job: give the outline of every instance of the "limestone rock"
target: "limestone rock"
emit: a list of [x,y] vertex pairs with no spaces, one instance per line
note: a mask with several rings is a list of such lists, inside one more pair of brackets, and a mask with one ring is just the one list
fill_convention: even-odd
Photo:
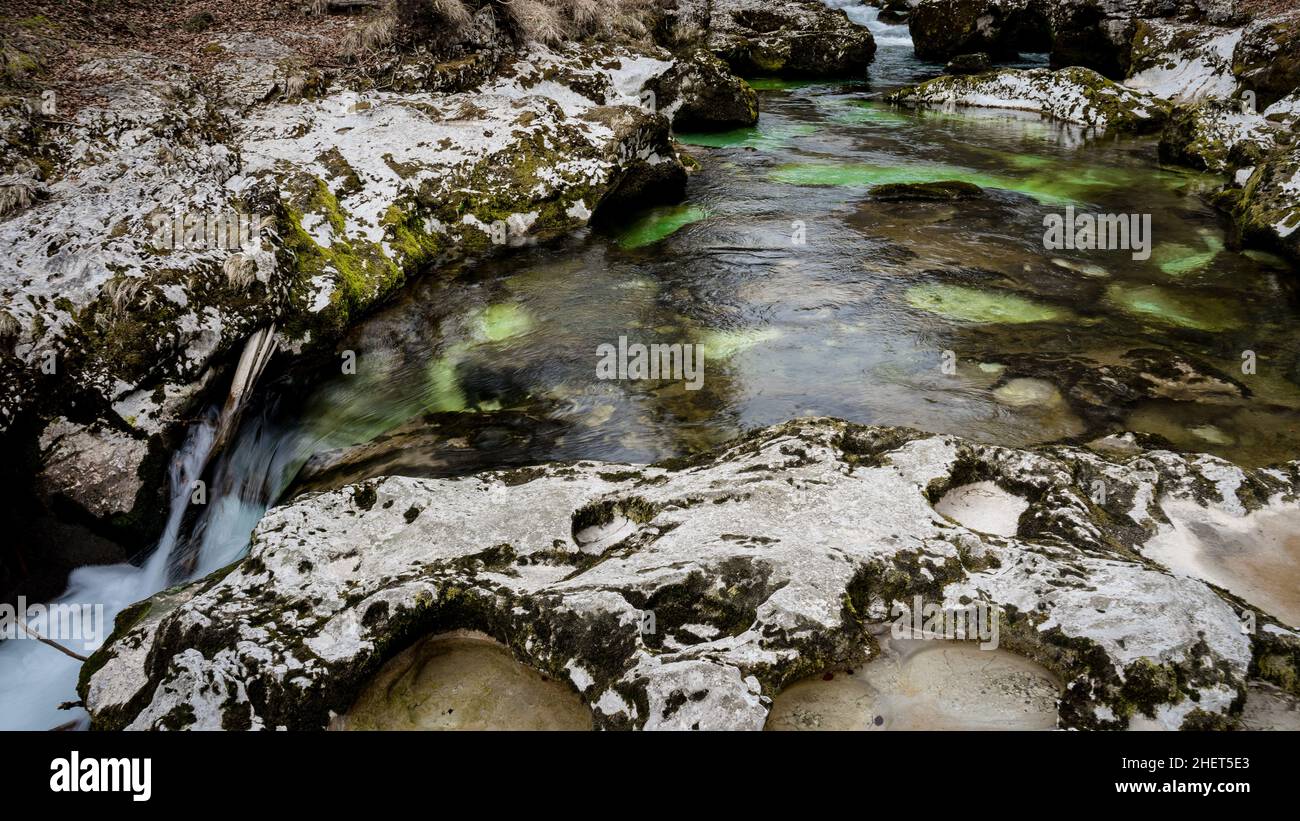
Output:
[[707,50],[697,49],[679,60],[654,83],[659,109],[672,120],[675,129],[682,132],[722,130],[755,125],[759,115],[757,94],[745,81],[732,74],[726,64]]
[[95,517],[106,520],[116,515],[127,514],[134,509],[137,495],[141,489],[140,468],[148,454],[148,442],[108,428],[77,425],[64,418],[58,418],[47,427],[40,439],[43,468],[40,480],[47,494],[62,496],[74,502]]
[[[812,418],[760,430],[700,457],[643,468],[586,462],[447,479],[387,478],[300,498],[268,513],[257,529],[249,557],[207,580],[153,598],[146,612],[170,611],[156,620],[120,619],[115,637],[89,661],[80,689],[97,726],[145,728],[261,727],[320,728],[351,705],[386,661],[427,635],[454,629],[478,629],[506,645],[518,661],[572,684],[601,728],[762,728],[773,696],[791,682],[875,655],[872,631],[889,622],[892,605],[920,596],[948,607],[982,600],[1001,612],[1001,646],[1046,666],[1067,685],[1057,712],[1060,727],[1119,728],[1139,719],[1170,729],[1211,718],[1228,722],[1256,664],[1283,687],[1300,637],[1265,611],[1140,555],[1165,525],[1163,506],[1171,501],[1239,518],[1270,503],[1295,504],[1300,464],[1247,472],[1214,458],[1147,450],[1110,458],[1068,447],[1023,452],[913,431]],[[947,492],[976,478],[995,484],[1016,507],[1010,518],[963,512],[971,521],[1006,520],[1000,535],[970,529],[934,509]],[[1240,628],[1241,610],[1252,609],[1261,627],[1254,637]],[[617,521],[617,535],[591,542],[588,534]]]
[[948,105],[1002,108],[1035,111],[1058,120],[1080,124],[1107,133],[1146,133],[1160,129],[1168,115],[1168,104],[1147,94],[1123,87],[1086,68],[1075,67],[1052,71],[1045,69],[1016,70],[1004,69],[971,76],[944,76],[891,93],[889,101],[911,106],[941,106]]

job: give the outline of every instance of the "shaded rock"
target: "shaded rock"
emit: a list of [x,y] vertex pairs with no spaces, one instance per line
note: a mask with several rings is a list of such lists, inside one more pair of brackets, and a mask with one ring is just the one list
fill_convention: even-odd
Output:
[[920,0],[886,0],[880,6],[880,10],[877,18],[880,22],[893,25],[907,23],[915,7],[920,4]]
[[711,0],[706,46],[743,76],[763,75],[849,77],[861,76],[873,58],[876,46],[869,29],[850,22],[842,10],[829,8],[819,0]]
[[1232,69],[1243,87],[1256,95],[1256,107],[1261,110],[1300,88],[1300,12],[1294,12],[1283,17],[1256,21],[1247,26],[1232,55]]
[[660,111],[671,120],[675,129],[682,132],[721,130],[755,125],[759,111],[756,91],[743,80],[733,74],[724,62],[706,50],[698,49],[678,61],[652,84]]
[[985,195],[979,186],[959,180],[949,180],[923,183],[893,183],[874,186],[868,191],[868,195],[875,199],[887,201],[938,201],[943,202],[979,198]]
[[50,424],[40,437],[43,470],[40,478],[46,493],[67,498],[95,517],[105,520],[132,512],[143,485],[140,472],[149,450],[147,441],[107,428],[78,425],[60,417]]
[[[1295,503],[1300,464],[1244,472],[1219,459],[1154,451],[1111,459],[1071,447],[1022,452],[912,431],[810,419],[763,429],[689,461],[646,467],[589,463],[538,466],[521,479],[517,471],[443,480],[388,478],[367,483],[364,508],[355,487],[309,496],[269,512],[256,531],[248,559],[206,580],[153,598],[185,597],[158,621],[120,620],[114,637],[89,661],[80,689],[97,727],[196,729],[221,726],[319,728],[347,709],[387,661],[424,636],[459,627],[479,630],[504,644],[517,661],[573,684],[601,728],[761,728],[772,696],[794,681],[872,656],[870,631],[888,625],[892,605],[920,596],[946,607],[980,600],[1000,610],[1001,647],[1033,660],[1070,684],[1056,709],[1060,727],[1121,728],[1140,715],[1167,729],[1185,725],[1193,709],[1227,721],[1255,665],[1300,650],[1300,639],[1257,606],[1258,636],[1240,631],[1241,600],[1136,556],[1162,526],[1159,503],[1169,499],[1241,518],[1270,500]],[[988,481],[1028,503],[1002,536],[965,528],[933,508],[955,487]],[[597,538],[599,556],[583,551],[576,536],[624,518],[617,541]],[[1103,501],[1091,492],[1099,480],[1108,488]]]
[[982,52],[998,59],[1013,58],[1023,51],[1047,51],[1050,41],[1050,33],[1043,3],[1039,0],[923,0],[913,10],[907,21],[917,57],[928,60],[945,61],[959,55]]
[[973,76],[944,76],[893,92],[887,97],[890,101],[911,106],[940,106],[949,105],[1003,108],[1034,111],[1055,119],[1081,124],[1108,133],[1147,133],[1158,130],[1168,117],[1169,104],[1150,95],[1125,88],[1088,69],[1075,67],[1051,71],[1044,69],[1019,70],[1004,69]]
[[988,54],[981,52],[959,55],[955,57],[945,65],[944,72],[953,75],[962,75],[977,74],[990,70],[992,64]]

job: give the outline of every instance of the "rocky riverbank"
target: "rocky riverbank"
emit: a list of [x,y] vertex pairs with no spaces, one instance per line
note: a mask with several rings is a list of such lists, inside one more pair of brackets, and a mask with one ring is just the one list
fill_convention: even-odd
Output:
[[[281,9],[288,32],[214,33],[200,41],[204,60],[198,67],[131,49],[103,49],[70,68],[80,85],[76,112],[61,111],[58,96],[41,97],[43,31],[35,22],[12,38],[33,67],[10,78],[13,93],[0,99],[0,130],[6,150],[0,169],[0,240],[10,250],[0,261],[0,424],[13,465],[15,493],[30,497],[30,470],[40,474],[36,503],[138,551],[157,536],[165,514],[166,460],[199,408],[221,397],[240,348],[254,331],[272,326],[278,349],[294,355],[324,350],[363,314],[414,277],[459,257],[488,254],[573,232],[601,213],[680,199],[686,172],[671,139],[671,127],[722,128],[753,124],[758,115],[755,94],[732,70],[759,68],[774,75],[862,72],[874,51],[871,34],[815,0],[768,3],[736,0],[646,7],[614,29],[591,29],[583,42],[529,40],[504,5],[471,2],[458,41],[428,36],[432,21],[360,20],[341,37],[392,39],[347,65],[313,63],[301,38],[313,23]],[[48,525],[30,525],[21,514],[17,526],[41,547]],[[390,30],[400,24],[420,28],[405,42]]]
[[[477,630],[506,649],[476,646],[482,670],[504,669],[504,652],[528,668],[517,687],[560,682],[585,704],[562,723],[610,729],[759,729],[769,722],[775,697],[795,683],[881,658],[880,630],[918,597],[946,608],[986,605],[1001,615],[1001,647],[1037,664],[1036,705],[1057,680],[1064,686],[1046,720],[1061,729],[1234,728],[1300,700],[1295,515],[1300,462],[1250,470],[1143,435],[1096,436],[1145,402],[1244,404],[1255,389],[1214,362],[1120,338],[1107,363],[1031,351],[1001,351],[987,378],[1005,408],[1045,403],[1078,414],[1063,447],[1017,449],[899,428],[811,418],[765,428],[714,450],[656,466],[603,462],[553,463],[447,479],[373,475],[427,439],[443,439],[459,474],[479,447],[437,413],[413,416],[381,437],[316,456],[255,530],[249,556],[206,578],[161,592],[119,614],[114,635],[83,669],[79,693],[97,728],[321,728],[383,713],[374,705],[345,717],[401,660],[417,670],[441,657],[425,637]],[[119,561],[155,543],[167,513],[168,462],[199,413],[224,401],[245,341],[273,334],[279,369],[332,359],[351,328],[413,282],[682,198],[694,159],[676,138],[697,130],[750,147],[796,134],[801,122],[759,135],[759,87],[794,88],[811,77],[863,81],[877,52],[873,36],[835,1],[688,0],[624,6],[599,23],[566,4],[544,21],[478,0],[405,20],[394,3],[327,18],[353,52],[323,56],[300,11],[281,9],[284,30],[192,32],[204,59],[192,64],[133,45],[62,58],[82,86],[71,102],[44,96],[41,32],[7,36],[0,113],[0,240],[0,432],[11,504],[0,520],[23,545],[5,554],[0,590],[54,597],[71,567]],[[924,0],[889,4],[892,20],[908,19],[917,56],[948,63],[948,72],[873,100],[829,101],[826,112],[885,129],[910,109],[1007,108],[1080,127],[1081,140],[1142,138],[1148,156],[1223,177],[1211,199],[1233,224],[1229,245],[1270,250],[1300,265],[1300,13],[1222,0],[1099,3],[1092,0]],[[952,168],[919,185],[859,163],[867,215],[968,200],[1024,199],[987,173],[977,187]],[[958,322],[1044,322],[1068,315],[1025,298],[954,312]],[[560,436],[533,416],[486,400],[493,438]],[[907,304],[940,314],[976,289],[909,288]],[[1184,310],[1180,302],[1112,285],[1139,318]],[[760,170],[779,181],[836,184],[837,168],[809,165]],[[487,340],[528,325],[507,303],[484,305]],[[1054,277],[1107,279],[1107,270],[1054,257]],[[1174,332],[1196,340],[1227,327],[1193,317]],[[750,338],[728,326],[711,349],[741,350]],[[1032,53],[1047,53],[1050,67],[994,67]],[[444,354],[424,367],[454,382],[456,360]],[[998,279],[986,271],[961,270],[962,282]],[[809,296],[809,312],[842,298]]]
[[[1219,545],[1186,537],[1157,561],[1150,554],[1207,517],[1286,533],[1294,524],[1300,464],[1244,472],[1218,459],[1142,450],[1130,438],[1098,442],[1095,449],[1016,451],[900,429],[810,419],[767,429],[689,462],[647,467],[596,463],[547,465],[449,480],[386,478],[303,497],[268,514],[256,530],[249,558],[207,579],[159,595],[119,616],[115,636],[84,668],[81,692],[98,726],[145,728],[321,728],[347,709],[386,659],[423,635],[458,629],[480,630],[508,646],[517,659],[573,685],[601,728],[759,729],[775,694],[798,679],[871,659],[880,652],[869,628],[918,597],[950,608],[981,602],[1001,612],[1001,646],[1039,662],[1066,682],[1057,717],[1061,727],[1122,728],[1143,717],[1165,728],[1232,727],[1256,679],[1295,689],[1300,636],[1274,614],[1234,593],[1251,585],[1273,586],[1291,624],[1300,616],[1288,601],[1298,565],[1290,547],[1288,577],[1226,580],[1213,570]],[[1273,510],[1290,510],[1289,519],[1268,522]]]
[[1161,160],[1223,173],[1229,181],[1219,195],[1219,207],[1234,221],[1238,242],[1268,248],[1300,261],[1300,145],[1297,141],[1300,95],[1300,11],[1266,3],[1196,0],[1162,4],[1138,2],[1100,3],[1093,0],[924,0],[910,13],[909,24],[919,57],[985,66],[990,59],[1013,59],[1024,52],[1049,51],[1052,69],[996,69],[968,76],[946,76],[892,94],[890,100],[907,105],[1000,107],[1034,111],[1059,120],[1087,125],[1098,133],[1159,133]]

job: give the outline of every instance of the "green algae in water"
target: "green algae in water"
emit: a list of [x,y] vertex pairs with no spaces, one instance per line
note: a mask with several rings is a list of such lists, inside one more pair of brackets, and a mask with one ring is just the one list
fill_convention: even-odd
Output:
[[1177,243],[1165,243],[1156,248],[1152,256],[1160,270],[1167,275],[1175,277],[1203,269],[1209,265],[1225,248],[1224,242],[1216,236],[1208,235],[1203,237],[1205,250],[1201,250],[1185,244]]
[[955,180],[969,183],[985,188],[1009,190],[1028,195],[1041,203],[1068,204],[1078,201],[1068,186],[1042,178],[1019,179],[988,174],[963,168],[948,166],[884,166],[860,163],[846,164],[818,163],[791,163],[777,167],[772,174],[777,182],[793,185],[861,187],[898,183],[925,183]]
[[622,232],[618,237],[617,242],[623,249],[633,249],[653,244],[662,240],[689,224],[706,219],[709,215],[707,210],[693,204],[651,209]]
[[1126,312],[1175,326],[1210,332],[1230,330],[1240,326],[1241,320],[1235,310],[1220,300],[1204,296],[1175,294],[1156,286],[1127,287],[1116,284],[1107,290],[1107,300]]
[[511,303],[501,303],[485,307],[474,320],[474,334],[476,338],[490,342],[498,342],[525,334],[534,327],[532,319],[521,306]]
[[432,361],[428,367],[424,398],[425,412],[461,412],[468,409],[468,403],[457,376],[457,366],[468,350],[468,346],[459,345],[454,347],[447,354]]
[[861,80],[843,80],[837,81],[825,79],[791,79],[775,77],[765,77],[761,78],[749,78],[745,80],[755,91],[788,91],[821,86],[829,86],[861,83]]
[[781,332],[773,327],[741,330],[707,330],[700,335],[699,340],[706,361],[726,359],[751,348],[761,343],[781,337]]
[[757,126],[745,127],[719,132],[696,133],[692,132],[676,134],[675,138],[678,142],[688,145],[716,148],[752,148],[764,150],[773,150],[786,146],[791,139],[816,133],[816,128],[810,125],[777,124],[773,125],[762,123]]
[[918,285],[908,290],[905,300],[913,307],[957,321],[977,323],[1016,324],[1064,320],[1070,318],[1069,312],[1006,292],[988,291],[964,286],[941,284]]

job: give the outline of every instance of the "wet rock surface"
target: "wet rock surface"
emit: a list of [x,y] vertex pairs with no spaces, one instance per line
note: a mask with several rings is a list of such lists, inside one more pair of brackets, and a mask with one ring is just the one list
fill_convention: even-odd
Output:
[[[1169,728],[1235,720],[1251,679],[1293,688],[1300,637],[1265,607],[1168,568],[1147,554],[1147,545],[1166,525],[1162,505],[1185,504],[1237,520],[1272,503],[1295,502],[1300,466],[1243,471],[1221,460],[1139,448],[1125,457],[1063,447],[1020,452],[902,429],[858,426],[831,420],[801,420],[755,432],[705,456],[649,467],[592,463],[547,465],[446,480],[384,478],[305,497],[269,512],[257,529],[249,557],[200,583],[150,601],[148,623],[119,618],[117,634],[87,665],[81,691],[98,727],[322,727],[349,708],[384,663],[427,635],[468,627],[502,642],[519,662],[573,685],[601,728],[762,728],[774,696],[799,679],[860,664],[880,652],[872,632],[891,621],[891,607],[918,597],[952,608],[980,601],[1000,611],[1001,648],[1040,664],[1067,685],[1056,709],[1056,726],[1106,729],[1144,720]],[[1025,502],[1013,525],[976,530],[934,509],[950,490],[985,481]],[[1240,628],[1247,609],[1259,625],[1254,635]]]
[[[52,471],[121,477],[117,494],[129,497],[145,439],[162,448],[174,446],[175,426],[216,382],[249,333],[274,321],[282,349],[294,352],[330,339],[432,261],[550,238],[585,225],[601,205],[617,208],[679,197],[686,177],[670,141],[668,120],[645,107],[645,85],[674,65],[669,55],[607,48],[533,49],[503,57],[467,92],[356,89],[343,80],[311,75],[274,39],[240,36],[222,45],[213,83],[183,67],[141,53],[90,62],[81,68],[106,101],[80,109],[74,120],[48,122],[20,106],[6,122],[31,158],[15,160],[40,188],[0,223],[9,254],[0,262],[1,428],[28,416],[53,418],[72,401],[96,429],[115,430],[130,447],[63,447]],[[716,108],[714,81],[752,101],[752,90],[714,64],[714,73],[676,88],[677,109]],[[88,498],[84,509],[99,517],[111,512],[99,500]]]

